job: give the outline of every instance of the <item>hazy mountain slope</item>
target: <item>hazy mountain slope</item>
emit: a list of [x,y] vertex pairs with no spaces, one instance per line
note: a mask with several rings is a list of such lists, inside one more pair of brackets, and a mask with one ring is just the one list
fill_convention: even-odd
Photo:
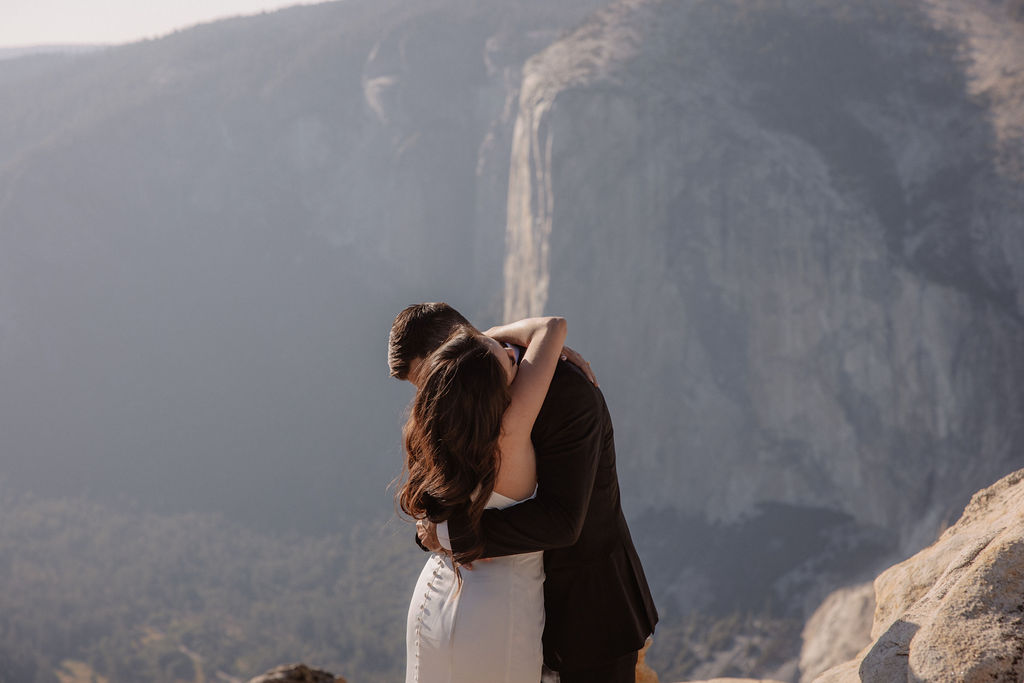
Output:
[[385,343],[390,319],[407,302],[444,297],[458,301],[468,314],[498,316],[508,146],[494,143],[507,134],[519,64],[599,3],[487,2],[436,0],[412,4],[368,0],[327,4],[204,25],[163,38],[76,57],[31,57],[0,62],[0,430],[5,434],[1,471],[32,487],[61,492],[86,490],[178,509],[197,505],[260,518],[263,523],[333,529],[342,513],[391,511],[385,485],[398,471],[398,431],[407,389],[386,378]]

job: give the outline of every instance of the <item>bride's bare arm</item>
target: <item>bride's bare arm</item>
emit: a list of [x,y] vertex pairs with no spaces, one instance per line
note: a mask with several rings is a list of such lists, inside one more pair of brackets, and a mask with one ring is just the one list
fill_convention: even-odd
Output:
[[565,319],[560,317],[528,318],[487,331],[495,338],[526,347],[516,375],[510,386],[511,402],[502,419],[502,434],[499,440],[500,465],[494,491],[517,501],[531,496],[536,485],[536,464],[530,434],[547,392],[560,357],[567,330]]
[[[495,326],[483,332],[484,335],[501,341],[523,346],[527,346],[527,341],[524,337],[525,330],[517,322],[505,325]],[[589,363],[578,352],[571,348],[563,345],[561,352],[561,359],[566,360],[575,365],[580,369],[592,384],[599,386],[596,377]]]

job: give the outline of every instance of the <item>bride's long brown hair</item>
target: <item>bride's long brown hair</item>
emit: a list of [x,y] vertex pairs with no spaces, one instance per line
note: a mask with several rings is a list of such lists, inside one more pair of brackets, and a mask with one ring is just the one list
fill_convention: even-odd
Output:
[[422,364],[420,387],[403,431],[406,479],[396,495],[401,510],[415,519],[428,519],[436,523],[448,520],[455,514],[466,513],[475,544],[453,555],[457,563],[470,563],[482,555],[483,543],[479,530],[481,516],[494,487],[499,464],[498,443],[503,415],[511,400],[506,371],[473,329],[460,328]]

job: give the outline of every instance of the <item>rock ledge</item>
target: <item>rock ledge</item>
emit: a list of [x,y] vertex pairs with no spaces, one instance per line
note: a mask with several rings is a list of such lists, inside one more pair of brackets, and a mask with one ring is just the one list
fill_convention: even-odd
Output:
[[1024,680],[1024,470],[1018,470],[974,495],[960,519],[931,546],[882,573],[874,582],[876,609],[871,633],[872,643],[851,660],[829,670],[815,679],[815,683],[843,683],[904,680],[957,681],[964,683]]

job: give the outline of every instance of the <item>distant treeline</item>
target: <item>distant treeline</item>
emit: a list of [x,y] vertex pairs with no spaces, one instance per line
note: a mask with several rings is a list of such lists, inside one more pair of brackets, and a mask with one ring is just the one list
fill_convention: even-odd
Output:
[[117,683],[218,680],[218,673],[245,680],[275,665],[301,660],[359,681],[395,681],[404,667],[404,624],[408,595],[422,557],[409,538],[410,529],[400,522],[331,536],[286,538],[256,534],[211,515],[160,516],[116,511],[79,500],[40,500],[0,492],[0,681],[7,683],[57,683],[56,669],[67,659],[86,663],[97,673]]
[[[80,499],[44,499],[0,489],[0,683],[58,683],[58,669],[66,682],[90,683],[94,674],[114,683],[176,683],[182,681],[245,680],[279,664],[302,661],[362,683],[392,682],[403,677],[405,651],[404,633],[408,596],[424,556],[412,543],[411,528],[397,519],[352,529],[347,533],[314,537],[262,535],[212,514],[161,515],[114,509]],[[718,652],[730,652],[728,668],[713,673],[748,676],[794,656],[800,620],[752,614],[683,614],[667,603],[651,657],[660,674],[679,677],[708,669]],[[667,573],[652,566],[655,575]]]

